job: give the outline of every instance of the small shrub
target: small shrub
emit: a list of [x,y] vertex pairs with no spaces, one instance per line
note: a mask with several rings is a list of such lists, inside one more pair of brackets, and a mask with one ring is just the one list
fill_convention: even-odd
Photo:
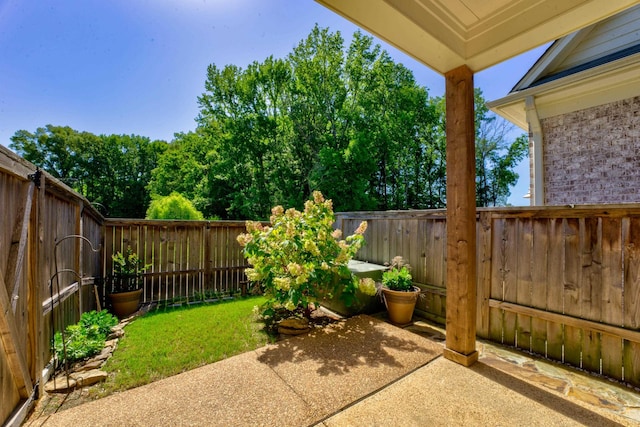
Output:
[[405,263],[402,257],[398,256],[393,258],[390,267],[390,269],[384,272],[382,278],[382,284],[389,289],[397,291],[409,291],[413,290],[412,276],[411,276],[409,264]]
[[80,319],[79,324],[85,328],[89,328],[96,325],[99,334],[106,336],[110,333],[112,327],[118,324],[118,319],[106,310],[99,311],[92,310],[92,311],[83,313]]
[[133,291],[139,289],[142,285],[141,274],[152,265],[145,265],[142,259],[128,246],[124,252],[118,252],[112,255],[113,265],[113,275],[107,278],[107,288],[110,293],[117,293]]
[[124,253],[119,251],[112,255],[113,265],[113,274],[131,275],[134,276],[143,273],[148,268],[135,252],[128,246]]
[[61,332],[57,332],[55,336],[55,348],[57,359],[61,362],[65,360],[65,349],[66,351],[66,360],[70,363],[87,358],[99,353],[102,349],[105,341],[104,336],[97,336],[92,333],[87,334],[85,330],[79,324],[68,326],[65,331],[65,347],[63,347],[63,341]]
[[271,226],[263,227],[261,223],[247,221],[247,233],[238,236],[238,241],[244,248],[244,254],[253,268],[246,269],[247,278],[253,282],[258,282],[269,299],[263,308],[262,317],[274,316],[282,308],[291,313],[302,307],[308,316],[308,304],[338,295],[347,306],[351,305],[358,289],[369,296],[376,293],[375,285],[371,279],[358,280],[348,268],[348,262],[355,254],[364,242],[363,234],[366,229],[366,222],[361,223],[354,235],[341,239],[341,230],[333,230],[334,217],[331,200],[325,200],[321,193],[317,191],[313,193],[313,200],[306,201],[304,211],[300,212],[292,208],[285,211],[282,206],[277,206],[272,209]]
[[80,320],[77,324],[68,326],[65,330],[64,346],[62,332],[57,332],[54,337],[54,348],[57,360],[61,363],[65,360],[65,349],[66,351],[66,361],[69,363],[85,359],[99,353],[104,346],[105,339],[112,327],[116,325],[119,321],[115,317],[106,311],[97,312],[91,311],[82,314]]
[[173,192],[168,196],[156,196],[151,202],[146,214],[146,219],[165,219],[188,220],[201,220],[204,218],[202,213],[196,209],[192,202],[177,192]]

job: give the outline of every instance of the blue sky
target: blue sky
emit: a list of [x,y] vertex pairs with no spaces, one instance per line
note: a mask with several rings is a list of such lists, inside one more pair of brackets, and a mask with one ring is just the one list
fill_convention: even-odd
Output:
[[[230,63],[244,68],[253,61],[262,61],[270,55],[283,59],[309,33],[315,24],[341,32],[347,43],[358,27],[311,0],[0,0],[0,143],[6,146],[15,132],[20,129],[31,131],[48,124],[69,126],[77,130],[101,134],[134,134],[170,141],[175,133],[193,130],[198,112],[197,97],[203,93],[207,66],[213,63],[220,67]],[[486,99],[491,100],[505,96],[545,49],[539,48],[475,75],[475,85],[481,88]],[[376,39],[395,59],[413,71],[418,84],[428,88],[432,96],[444,96],[444,78],[396,49]],[[516,168],[521,177],[509,201],[515,205],[528,205],[528,200],[521,197],[529,190],[528,160]]]

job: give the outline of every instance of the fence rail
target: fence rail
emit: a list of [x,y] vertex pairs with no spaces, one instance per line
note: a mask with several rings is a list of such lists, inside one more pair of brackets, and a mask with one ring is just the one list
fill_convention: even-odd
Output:
[[[611,206],[479,209],[477,223],[477,336],[529,351],[588,370],[640,386],[640,205]],[[415,281],[421,284],[425,298],[419,301],[417,308],[425,317],[444,323],[446,311],[446,252],[445,211],[404,211],[396,212],[337,213],[337,223],[345,233],[351,233],[363,219],[370,223],[365,235],[367,244],[358,255],[358,259],[383,264],[397,254],[409,259]]]

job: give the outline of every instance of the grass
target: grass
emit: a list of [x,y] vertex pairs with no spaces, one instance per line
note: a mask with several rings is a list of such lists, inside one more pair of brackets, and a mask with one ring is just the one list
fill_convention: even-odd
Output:
[[239,354],[262,346],[270,341],[269,337],[262,329],[262,325],[254,321],[253,306],[264,304],[264,297],[243,298],[209,305],[160,309],[137,319],[125,328],[125,335],[120,341],[116,350],[103,369],[109,373],[109,378],[95,392],[96,398],[142,385]]

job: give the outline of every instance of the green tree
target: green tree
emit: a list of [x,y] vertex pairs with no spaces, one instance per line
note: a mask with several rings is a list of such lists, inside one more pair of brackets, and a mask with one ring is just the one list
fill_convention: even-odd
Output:
[[[165,195],[176,189],[188,196],[203,212],[224,217],[259,219],[269,216],[269,206],[281,204],[301,208],[313,189],[320,190],[334,201],[336,210],[438,208],[446,206],[446,147],[444,98],[430,98],[427,89],[417,84],[410,70],[397,63],[368,36],[356,31],[348,48],[339,32],[333,33],[316,25],[283,61],[270,57],[262,62],[254,62],[244,69],[234,65],[219,68],[213,64],[208,69],[204,93],[198,98],[200,109],[196,134],[176,138],[160,163],[149,188],[154,193]],[[504,204],[510,186],[518,179],[512,168],[523,156],[521,139],[510,145],[498,131],[504,124],[488,113],[479,92],[477,109],[479,171],[478,186],[483,204]]]
[[488,109],[484,98],[480,89],[476,88],[475,93],[476,150],[476,206],[494,206],[505,205],[510,194],[509,188],[517,183],[519,176],[514,170],[515,166],[528,155],[528,137],[523,134],[517,137],[513,142],[509,142],[508,137],[513,130],[513,125],[498,117]]
[[427,90],[417,85],[410,71],[397,63],[370,38],[357,31],[346,50],[342,35],[315,26],[311,33],[294,48],[285,61],[268,58],[262,63],[253,62],[246,70],[228,65],[222,70],[213,65],[209,66],[205,92],[199,99],[201,109],[198,121],[203,133],[213,132],[220,136],[215,148],[208,152],[210,196],[214,187],[224,193],[216,195],[228,203],[228,215],[261,219],[267,216],[269,205],[282,204],[300,207],[313,189],[319,189],[333,199],[337,210],[439,207],[444,202],[441,190],[431,190],[444,182],[443,163],[437,156],[444,140],[437,131],[439,124],[437,105],[430,101]]
[[269,58],[263,63],[254,62],[245,70],[235,66],[226,66],[222,70],[214,65],[209,66],[205,86],[206,92],[198,99],[201,109],[198,121],[203,133],[219,135],[216,152],[208,154],[208,159],[211,163],[210,188],[214,185],[229,189],[224,197],[228,204],[227,213],[231,216],[243,218],[260,218],[266,216],[273,201],[282,198],[283,193],[278,183],[283,185],[288,182],[282,179],[283,172],[282,167],[287,167],[287,147],[285,143],[290,126],[287,122],[286,90],[290,75],[289,66],[283,61]]
[[38,128],[34,134],[21,129],[12,136],[10,147],[25,158],[48,172],[82,194],[105,214],[114,217],[143,218],[151,197],[145,188],[161,153],[166,149],[166,143],[162,141],[151,141],[145,137],[133,135],[103,135],[97,136],[88,132],[79,132],[68,127],[47,125],[43,128]]
[[347,89],[343,78],[344,60],[343,51],[345,42],[339,32],[330,33],[328,29],[321,29],[316,25],[307,38],[299,43],[287,57],[293,71],[291,86],[291,119],[293,124],[294,136],[291,145],[295,166],[297,186],[303,189],[305,198],[311,194],[312,189],[318,189],[335,201],[336,209],[340,209],[344,196],[338,197],[337,193],[344,185],[344,159],[339,155],[349,143],[348,127],[341,112],[347,99]]
[[431,208],[436,206],[430,205],[425,194],[429,180],[427,176],[434,172],[429,164],[430,156],[440,141],[437,133],[432,131],[438,127],[438,119],[436,106],[430,103],[427,90],[417,85],[411,72],[400,64],[395,64],[385,51],[374,62],[371,74],[372,78],[363,97],[363,104],[365,123],[361,126],[359,136],[376,162],[374,173],[370,176],[371,190],[376,196],[379,209]]
[[161,196],[153,199],[147,211],[146,219],[165,219],[188,220],[202,220],[203,216],[201,212],[199,212],[189,200],[177,192],[173,192],[167,196]]
[[19,130],[12,136],[10,147],[27,160],[40,167],[52,175],[75,189],[85,174],[81,165],[81,159],[88,148],[98,143],[98,137],[88,132],[79,132],[67,126],[54,126],[50,124],[38,129],[33,133],[23,130]]
[[194,132],[182,133],[175,134],[174,139],[168,146],[166,151],[159,158],[156,166],[151,173],[151,178],[147,186],[148,191],[152,196],[168,196],[174,191],[180,193],[193,202],[194,206],[207,217],[224,216],[226,208],[218,206],[216,193],[211,194],[209,180],[214,178],[210,173],[211,165],[208,160],[209,153],[216,149],[215,138],[203,133],[200,127]]

